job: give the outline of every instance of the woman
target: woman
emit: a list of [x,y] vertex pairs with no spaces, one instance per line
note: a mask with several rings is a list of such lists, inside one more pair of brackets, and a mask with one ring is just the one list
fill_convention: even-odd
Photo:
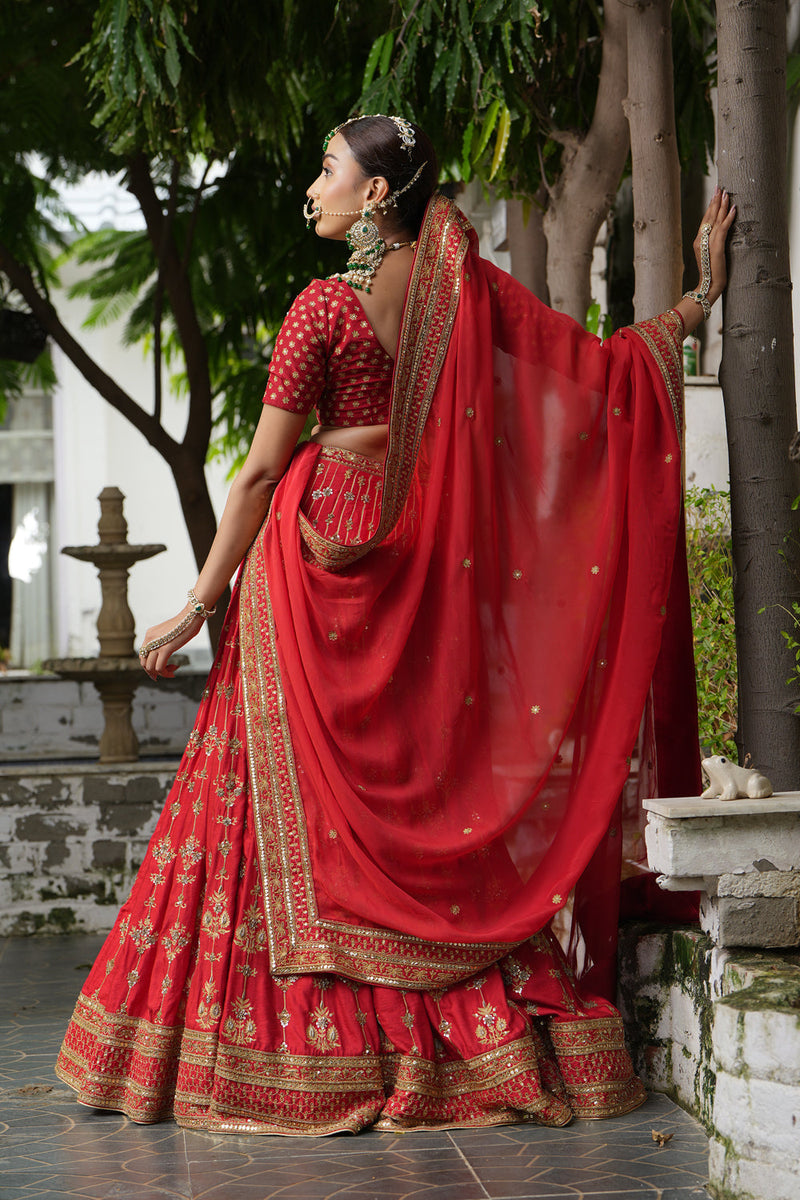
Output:
[[[298,1133],[535,1121],[551,1125],[627,1111],[642,1101],[613,1007],[591,992],[591,976],[603,962],[602,889],[618,885],[614,808],[626,776],[661,641],[680,517],[681,341],[725,283],[724,241],[734,213],[718,191],[705,217],[704,282],[671,312],[601,343],[478,257],[469,223],[436,189],[436,158],[427,136],[400,117],[355,118],[329,135],[305,213],[319,236],[349,241],[352,255],[344,274],[310,284],[293,304],[276,343],[263,414],[187,607],[146,634],[141,663],[152,679],[173,675],[172,654],[194,635],[244,559],[195,729],[134,889],[81,994],[57,1071],[85,1103],[150,1121],[172,1114],[181,1124],[215,1130]],[[321,420],[308,444],[295,447],[311,405]]]

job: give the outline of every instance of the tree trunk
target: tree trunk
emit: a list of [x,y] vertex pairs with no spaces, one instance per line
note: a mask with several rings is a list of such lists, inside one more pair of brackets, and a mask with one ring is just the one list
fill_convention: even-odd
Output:
[[[174,457],[169,464],[175,481],[182,510],[198,570],[202,567],[210,549],[216,530],[216,519],[208,490],[203,461],[184,447]],[[227,589],[216,604],[216,612],[207,622],[212,649],[216,650],[230,594]],[[194,580],[188,580],[187,587],[193,584]]]
[[[182,445],[176,442],[150,413],[145,412],[89,355],[63,324],[49,299],[40,293],[29,269],[17,260],[8,248],[0,242],[0,269],[27,303],[39,323],[91,386],[119,413],[129,421],[165,460],[173,474],[195,559],[199,570],[206,558],[217,527],[204,470],[205,457],[208,441],[204,436],[206,423],[202,413],[192,426],[192,414],[200,409],[196,402],[191,406],[187,435]],[[221,627],[224,599],[218,614],[209,620],[209,630],[214,647]],[[210,388],[208,406],[210,412]]]
[[525,202],[518,200],[509,200],[506,205],[508,246],[511,258],[511,274],[545,303],[549,304],[549,293],[547,283],[547,243],[543,225],[546,194],[543,187],[530,203],[526,221],[524,209]]
[[630,7],[628,17],[628,96],[624,107],[630,127],[634,216],[635,317],[637,321],[651,317],[673,306],[680,296],[683,272],[681,230],[680,170],[676,141],[670,0],[639,0]]
[[591,266],[595,242],[602,224],[612,209],[627,155],[629,142],[628,124],[622,107],[627,90],[626,5],[619,0],[607,0],[604,9],[605,18],[602,59],[598,92],[591,126],[583,141],[575,141],[565,156],[563,168],[552,190],[544,224],[548,247],[548,283],[552,307],[570,314],[583,325],[591,300]]
[[786,74],[786,16],[784,0],[718,0],[719,106],[718,163],[720,184],[731,192],[738,213],[730,237],[730,279],[724,302],[724,348],[720,375],[724,396],[730,464],[734,569],[734,598],[739,676],[739,727],[737,737],[740,759],[748,752],[778,790],[800,787],[800,718],[794,713],[799,691],[784,684],[796,665],[781,633],[793,625],[787,610],[800,593],[800,537],[791,504],[800,491],[798,471],[787,456],[796,423],[787,216]]

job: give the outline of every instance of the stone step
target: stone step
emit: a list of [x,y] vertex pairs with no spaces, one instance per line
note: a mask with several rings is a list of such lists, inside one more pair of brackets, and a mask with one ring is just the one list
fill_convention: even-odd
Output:
[[710,1136],[709,1175],[712,1195],[743,1200],[797,1200],[800,1196],[800,955],[765,951],[760,953],[720,949],[700,930],[658,928],[632,923],[621,930],[620,998],[636,1066],[648,1087],[667,1094],[700,1119]]

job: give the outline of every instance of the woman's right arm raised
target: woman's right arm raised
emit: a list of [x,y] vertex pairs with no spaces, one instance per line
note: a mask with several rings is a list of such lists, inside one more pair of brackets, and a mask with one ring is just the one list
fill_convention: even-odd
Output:
[[[193,590],[207,609],[212,609],[234,574],[265,518],[272,494],[291,457],[306,420],[305,414],[291,413],[265,403],[245,463],[232,484],[213,543]],[[195,615],[177,637],[154,649],[141,659],[143,668],[152,679],[172,676],[176,668],[169,660],[172,654],[196,635],[203,626],[203,616]],[[144,646],[165,636],[190,615],[191,606],[188,602],[180,612],[170,619],[148,629],[143,639]]]

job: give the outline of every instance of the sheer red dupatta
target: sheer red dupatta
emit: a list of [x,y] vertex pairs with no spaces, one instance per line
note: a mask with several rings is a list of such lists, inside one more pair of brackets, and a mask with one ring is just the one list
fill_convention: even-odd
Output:
[[429,207],[416,254],[396,365],[381,517],[375,536],[361,546],[328,541],[306,522],[301,505],[319,450],[303,447],[276,491],[269,517],[250,552],[242,580],[241,640],[250,772],[273,972],[333,970],[357,980],[433,988],[472,974],[542,927],[562,908],[608,829],[629,765],[661,638],[680,513],[679,330],[663,318],[601,343],[478,257],[469,224],[449,201],[437,196]]

